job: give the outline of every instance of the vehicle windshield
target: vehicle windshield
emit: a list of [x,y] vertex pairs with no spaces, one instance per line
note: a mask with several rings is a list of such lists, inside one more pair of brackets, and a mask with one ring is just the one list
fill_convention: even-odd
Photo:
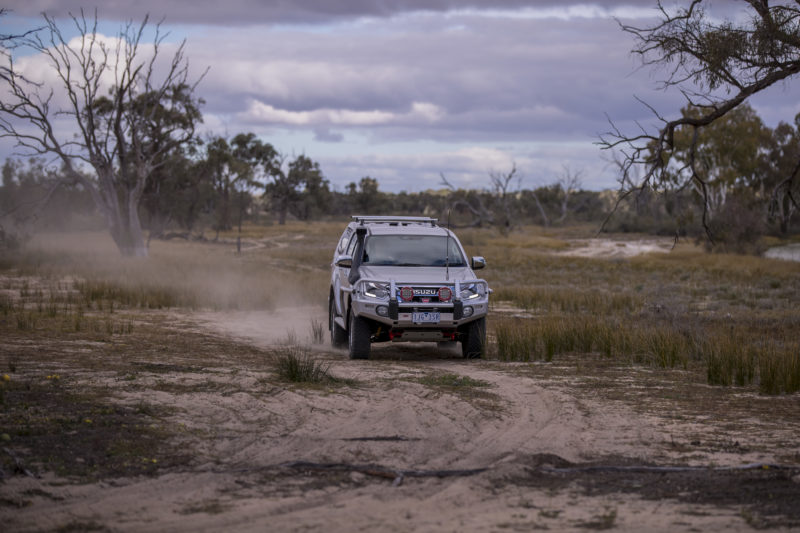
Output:
[[415,266],[424,267],[439,266],[444,267],[449,259],[449,265],[455,267],[466,266],[465,260],[455,239],[442,236],[420,235],[372,235],[366,241],[362,264],[376,266]]

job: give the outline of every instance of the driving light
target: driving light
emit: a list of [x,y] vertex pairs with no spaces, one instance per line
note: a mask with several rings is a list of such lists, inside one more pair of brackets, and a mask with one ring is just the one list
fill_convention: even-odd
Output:
[[402,300],[407,302],[413,300],[414,294],[414,290],[410,287],[404,287],[400,289],[400,297]]
[[469,306],[465,306],[463,309],[463,318],[467,318],[473,315],[474,311],[473,307]]
[[444,302],[450,301],[452,297],[452,292],[450,288],[448,287],[441,287],[438,292],[438,295],[439,301]]

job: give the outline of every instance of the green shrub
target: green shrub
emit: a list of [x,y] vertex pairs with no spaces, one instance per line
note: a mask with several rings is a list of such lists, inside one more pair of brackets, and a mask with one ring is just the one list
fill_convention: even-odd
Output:
[[287,345],[279,348],[274,357],[275,370],[280,377],[286,380],[297,383],[322,383],[334,381],[334,378],[329,374],[330,364],[315,359],[298,345]]

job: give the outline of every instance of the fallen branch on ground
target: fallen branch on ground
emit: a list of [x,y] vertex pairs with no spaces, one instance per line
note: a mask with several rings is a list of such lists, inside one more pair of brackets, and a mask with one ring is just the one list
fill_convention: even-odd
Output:
[[762,463],[751,463],[743,465],[710,467],[711,466],[662,466],[640,465],[601,465],[566,467],[547,467],[535,469],[539,471],[549,473],[579,473],[602,472],[628,472],[641,473],[654,472],[658,473],[704,471],[716,471],[763,470],[800,470],[800,467],[785,465]]
[[484,472],[487,468],[455,470],[408,470],[394,469],[378,465],[362,465],[342,463],[318,463],[302,461],[296,461],[278,465],[282,467],[303,470],[348,472],[355,472],[378,477],[393,479],[393,486],[399,486],[405,477],[461,477],[475,475]]
[[3,446],[2,450],[13,460],[14,464],[14,473],[20,473],[34,478],[38,477],[25,467],[23,462],[7,448]]

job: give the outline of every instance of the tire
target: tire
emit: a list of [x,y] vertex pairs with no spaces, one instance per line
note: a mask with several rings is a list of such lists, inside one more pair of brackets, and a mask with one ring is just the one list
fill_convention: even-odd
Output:
[[370,354],[370,340],[371,334],[369,325],[366,320],[351,313],[350,318],[348,341],[349,349],[349,355],[351,359],[368,359]]
[[335,322],[336,312],[335,307],[335,303],[333,299],[333,295],[330,296],[329,303],[329,325],[331,345],[336,348],[342,348],[348,343],[347,332]]
[[486,341],[486,319],[483,317],[468,324],[462,342],[462,354],[464,358],[469,359],[481,358],[484,352]]

